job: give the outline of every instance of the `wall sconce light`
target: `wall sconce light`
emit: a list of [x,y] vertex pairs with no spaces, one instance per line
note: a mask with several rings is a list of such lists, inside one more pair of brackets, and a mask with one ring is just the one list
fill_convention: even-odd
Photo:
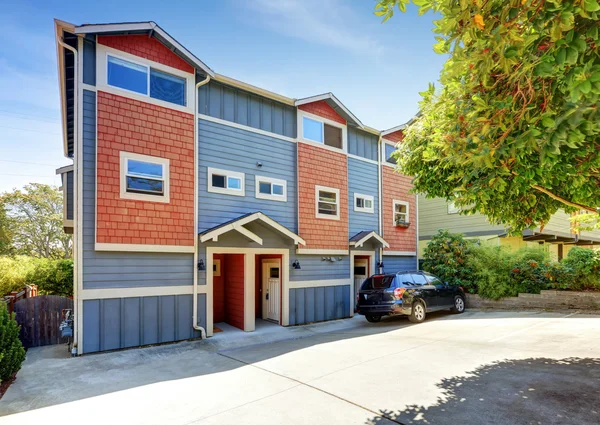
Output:
[[205,264],[203,259],[199,259],[199,261],[197,265],[198,269],[198,271],[205,271],[206,269]]
[[301,268],[300,264],[298,260],[296,260],[292,263],[292,267],[297,270],[300,270]]
[[384,266],[384,265],[383,261],[379,261],[377,264],[377,268],[383,268]]
[[324,261],[334,262],[339,261],[334,258],[332,257],[322,257],[322,261]]
[[338,257],[337,260],[337,261],[341,261],[344,259],[342,257]]
[[257,161],[256,164],[256,166],[260,168],[263,165],[261,161]]

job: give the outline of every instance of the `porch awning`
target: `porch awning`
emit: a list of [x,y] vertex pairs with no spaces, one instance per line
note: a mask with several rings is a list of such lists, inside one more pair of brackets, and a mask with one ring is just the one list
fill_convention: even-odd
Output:
[[577,234],[568,234],[570,235],[563,234],[543,233],[532,231],[523,231],[523,241],[535,242],[533,241],[555,244],[557,243],[579,245],[600,245],[600,240],[596,238]]
[[349,239],[349,245],[352,247],[361,248],[368,240],[374,239],[376,243],[380,244],[385,248],[389,248],[389,244],[378,234],[374,231],[361,231]]
[[260,245],[263,245],[263,240],[255,233],[243,226],[249,223],[259,221],[276,231],[293,240],[296,245],[301,244],[306,246],[306,242],[299,236],[285,227],[261,212],[255,212],[243,215],[235,219],[226,222],[200,233],[199,232],[200,242],[217,241],[219,236],[231,231],[236,231],[244,236]]

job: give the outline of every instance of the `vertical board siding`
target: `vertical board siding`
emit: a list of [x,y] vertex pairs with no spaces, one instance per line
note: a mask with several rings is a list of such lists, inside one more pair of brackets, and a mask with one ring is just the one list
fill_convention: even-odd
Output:
[[[297,209],[296,144],[247,131],[200,119],[198,128],[200,141],[198,154],[199,164],[198,176],[199,184],[199,231],[201,232],[250,212],[260,211],[297,234],[296,213]],[[208,192],[208,167],[245,173],[245,197]],[[287,184],[287,202],[255,198],[255,175],[285,180]],[[259,161],[263,166],[256,166]]]
[[415,256],[389,256],[383,255],[384,273],[394,273],[400,271],[414,270],[418,270],[417,257]]
[[252,94],[236,88],[229,87],[212,80],[209,84],[199,87],[198,106],[199,113],[217,118],[244,125],[292,138],[296,138],[296,111],[294,107]]
[[350,285],[337,285],[339,286],[304,288],[296,288],[290,289],[289,297],[290,307],[290,325],[298,325],[308,323],[345,318],[350,316]]
[[74,195],[74,191],[73,170],[66,173],[67,190],[66,195],[66,215],[68,220],[73,220]]
[[[325,280],[350,278],[350,256],[312,255],[295,255],[292,252],[291,262],[297,259],[300,263],[301,269],[297,270],[290,266],[290,281]],[[331,257],[336,259],[335,263],[322,259],[325,257]],[[341,261],[336,260],[341,257]]]
[[96,85],[96,46],[95,37],[92,35],[87,35],[83,40],[83,83],[94,86]]
[[368,133],[354,127],[348,126],[348,153],[372,160],[377,161],[378,157],[377,152],[378,136]]
[[244,326],[244,270],[245,254],[227,254],[223,256],[224,258],[224,264],[221,264],[221,269],[225,271],[224,275],[225,297],[225,321],[230,324],[243,330]]
[[[352,158],[348,158],[348,179],[349,191],[348,195],[349,209],[349,238],[362,231],[375,231],[379,233],[378,207],[379,203],[378,186],[378,165],[369,163]],[[355,193],[360,194],[373,196],[374,213],[358,212],[354,210],[355,202]]]
[[83,289],[90,289],[139,287],[156,286],[180,286],[193,284],[193,277],[194,267],[192,254],[170,253],[95,252],[95,224],[96,128],[96,93],[84,89],[83,100],[83,234]]
[[[83,345],[84,353],[95,352],[196,338],[200,337],[200,332],[192,330],[192,295],[187,295],[120,298],[98,300],[83,300]],[[198,314],[200,326],[206,326],[206,295],[201,293],[198,297]]]

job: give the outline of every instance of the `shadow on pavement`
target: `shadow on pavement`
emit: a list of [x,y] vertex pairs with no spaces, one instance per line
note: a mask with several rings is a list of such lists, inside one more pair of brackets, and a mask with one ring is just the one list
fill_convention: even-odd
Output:
[[[408,406],[398,411],[381,411],[379,416],[373,418],[366,423],[370,425],[386,424],[391,420],[401,424],[426,424],[430,425],[449,424],[482,425],[513,424],[518,425],[559,424],[596,425],[600,423],[600,358],[566,358],[561,360],[545,358],[530,358],[522,360],[507,360],[482,366],[465,376],[444,379],[437,385],[443,393],[436,404],[428,407],[416,405]],[[418,382],[413,382],[405,388],[410,391],[410,385],[418,385]]]

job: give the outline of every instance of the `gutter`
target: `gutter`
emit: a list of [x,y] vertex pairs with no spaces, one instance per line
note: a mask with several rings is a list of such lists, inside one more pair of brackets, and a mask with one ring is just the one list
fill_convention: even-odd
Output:
[[[378,228],[380,237],[384,237],[383,232],[383,222],[382,199],[382,161],[381,163],[382,155],[382,140],[383,136],[380,132],[378,139],[377,149],[378,153],[378,192],[379,224]],[[379,255],[380,263],[383,263],[383,248],[379,248]],[[383,268],[379,267],[378,273],[383,273]]]
[[207,74],[206,78],[202,81],[198,82],[195,87],[194,102],[194,136],[195,140],[194,153],[194,174],[195,178],[194,187],[194,256],[193,295],[193,329],[201,332],[201,339],[207,339],[206,329],[198,325],[198,272],[197,268],[198,260],[198,237],[197,233],[198,229],[198,166],[199,141],[198,120],[198,92],[200,87],[208,83],[211,79],[210,75]]

